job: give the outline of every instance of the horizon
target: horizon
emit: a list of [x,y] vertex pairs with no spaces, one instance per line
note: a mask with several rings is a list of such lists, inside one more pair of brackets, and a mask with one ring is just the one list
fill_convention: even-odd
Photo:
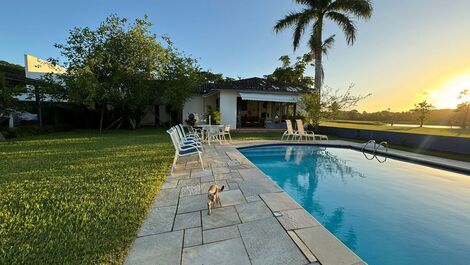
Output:
[[[306,52],[305,36],[298,52],[293,53],[291,40],[292,30],[287,30],[278,35],[273,32],[274,23],[292,10],[299,9],[291,0],[282,0],[273,5],[267,0],[253,2],[222,3],[215,1],[205,0],[197,3],[169,2],[150,3],[144,0],[137,3],[114,2],[110,1],[88,4],[92,2],[71,3],[56,1],[43,1],[39,3],[14,2],[8,4],[6,14],[0,18],[3,34],[9,37],[8,41],[0,43],[0,59],[24,66],[24,54],[30,54],[45,59],[59,55],[53,44],[65,42],[68,32],[74,27],[95,27],[108,16],[113,13],[131,20],[147,15],[153,24],[150,30],[160,36],[168,35],[179,49],[198,59],[202,68],[234,78],[261,77],[272,72],[281,63],[277,60],[281,55],[298,56]],[[393,112],[408,111],[416,102],[427,99],[438,109],[455,108],[459,91],[470,87],[470,35],[466,31],[470,26],[470,18],[465,11],[470,9],[470,2],[461,0],[450,3],[440,0],[421,0],[397,4],[392,1],[373,1],[374,13],[369,21],[357,21],[358,34],[355,45],[351,47],[347,46],[342,33],[336,25],[326,23],[325,36],[336,34],[336,44],[325,59],[324,65],[326,74],[325,85],[344,90],[354,82],[353,93],[371,96],[359,103],[355,110],[371,112],[389,109]],[[15,15],[20,9],[24,17],[19,21]],[[310,66],[306,73],[313,76],[313,70]],[[446,13],[440,11],[445,3]],[[13,20],[15,26],[9,26]]]

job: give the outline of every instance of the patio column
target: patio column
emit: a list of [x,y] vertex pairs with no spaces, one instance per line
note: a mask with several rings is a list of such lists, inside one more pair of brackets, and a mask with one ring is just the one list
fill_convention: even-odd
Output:
[[220,90],[220,106],[221,120],[221,124],[229,125],[234,129],[236,128],[237,110],[237,101],[238,93],[235,91]]

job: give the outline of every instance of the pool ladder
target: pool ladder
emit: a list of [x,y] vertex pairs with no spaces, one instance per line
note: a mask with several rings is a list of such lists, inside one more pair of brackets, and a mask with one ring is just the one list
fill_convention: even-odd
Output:
[[[383,163],[387,160],[387,157],[385,155],[383,159],[379,159],[377,156],[377,151],[381,152],[380,151],[379,148],[383,148],[386,154],[388,151],[388,144],[386,141],[382,141],[378,143],[374,140],[369,140],[362,148],[361,150],[364,155],[368,160],[372,160],[375,158],[378,162]],[[372,156],[370,157],[366,155],[366,151],[369,151],[365,148],[369,145],[370,145],[373,144]]]

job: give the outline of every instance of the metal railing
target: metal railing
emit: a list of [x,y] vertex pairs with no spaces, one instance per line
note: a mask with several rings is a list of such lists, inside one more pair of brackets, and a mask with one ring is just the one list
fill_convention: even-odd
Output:
[[[388,144],[386,141],[382,141],[378,143],[374,140],[370,140],[366,143],[365,143],[361,150],[366,159],[371,160],[373,160],[375,158],[378,162],[383,163],[387,160],[387,156],[383,156],[383,159],[379,159],[379,157],[377,155],[377,151],[387,153],[388,151]],[[373,144],[373,149],[369,150],[366,147],[370,145]],[[366,153],[368,151],[372,153],[372,156],[369,157]],[[380,150],[382,147],[383,151]]]

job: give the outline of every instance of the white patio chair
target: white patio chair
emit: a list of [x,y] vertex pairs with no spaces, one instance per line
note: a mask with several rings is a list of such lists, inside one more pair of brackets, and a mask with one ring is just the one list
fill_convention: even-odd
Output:
[[285,120],[287,129],[283,134],[281,138],[281,142],[282,141],[285,139],[287,142],[289,139],[289,137],[293,137],[290,139],[293,140],[297,137],[299,136],[298,131],[294,131],[293,129],[291,120]]
[[221,130],[221,136],[224,140],[226,143],[227,139],[226,141],[226,135],[228,135],[231,143],[232,141],[232,140],[230,132],[230,125],[226,125],[222,128],[220,128]]
[[189,156],[189,155],[198,154],[202,169],[204,170],[203,162],[202,157],[202,151],[198,146],[192,145],[183,145],[179,142],[178,135],[176,128],[173,127],[166,131],[170,136],[175,149],[175,155],[172,166],[171,171],[173,174],[173,170],[179,156],[180,157]]
[[201,141],[198,136],[186,136],[186,135],[182,126],[183,125],[178,125],[173,127],[176,132],[180,142],[184,145],[192,144],[197,146],[203,150],[203,146]]
[[328,137],[325,135],[320,135],[316,134],[312,131],[307,131],[304,129],[304,125],[302,120],[301,119],[297,119],[296,122],[299,136],[299,140],[297,141],[301,141],[304,136],[307,141],[310,137],[310,139],[314,140],[317,138],[320,140],[328,140]]
[[214,126],[209,126],[207,129],[207,135],[208,143],[210,146],[211,140],[215,140],[219,141],[219,144],[221,144],[222,136],[221,132],[220,134],[220,129],[218,125],[212,125]]

